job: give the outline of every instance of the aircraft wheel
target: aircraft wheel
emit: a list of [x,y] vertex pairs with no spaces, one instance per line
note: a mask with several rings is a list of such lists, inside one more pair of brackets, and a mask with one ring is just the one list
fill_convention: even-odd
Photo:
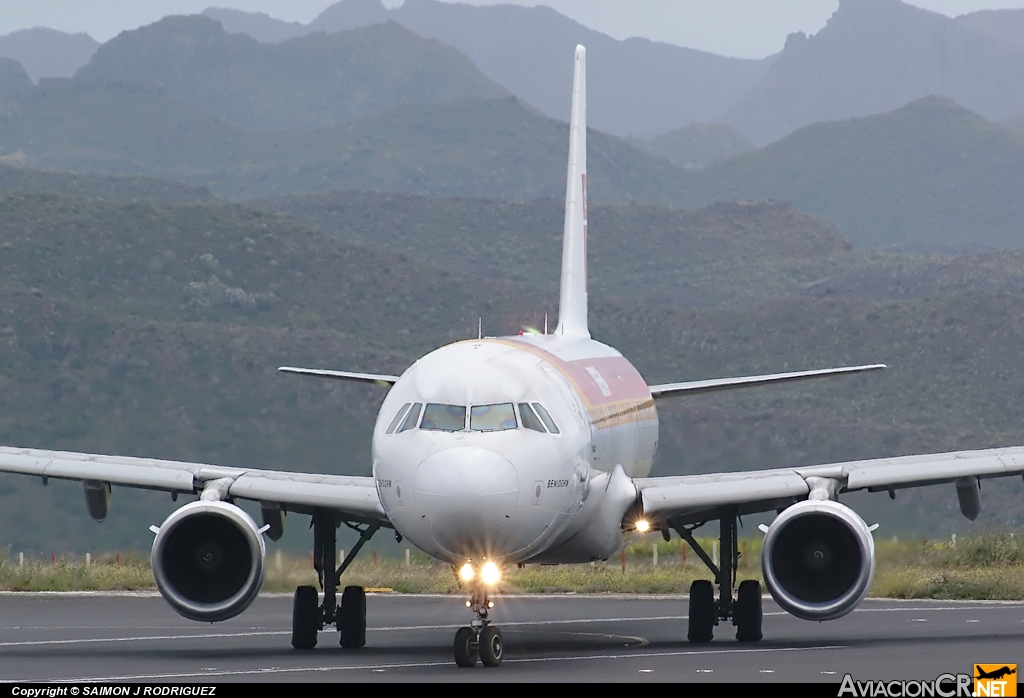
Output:
[[478,648],[480,659],[482,663],[485,667],[496,667],[501,664],[503,656],[503,639],[500,631],[497,627],[490,625],[486,625],[482,630],[480,634]]
[[462,627],[456,632],[454,643],[454,656],[456,663],[459,667],[466,668],[472,667],[477,663],[479,656],[479,650],[477,636],[473,628],[469,627]]
[[716,610],[713,585],[709,580],[694,580],[691,585],[689,595],[689,609],[688,632],[687,637],[690,642],[701,643],[711,642],[716,618]]
[[737,627],[736,640],[743,642],[754,642],[762,639],[762,606],[761,587],[759,582],[755,580],[744,580],[739,586],[736,602],[733,607],[734,622]]
[[340,636],[340,646],[347,648],[362,648],[366,642],[366,598],[364,588],[359,586],[346,586],[342,594],[341,604],[338,612],[337,625]]
[[317,643],[317,634],[320,628],[320,609],[318,603],[318,593],[315,587],[309,586],[298,586],[295,591],[293,604],[292,645],[295,649],[307,650],[315,647]]

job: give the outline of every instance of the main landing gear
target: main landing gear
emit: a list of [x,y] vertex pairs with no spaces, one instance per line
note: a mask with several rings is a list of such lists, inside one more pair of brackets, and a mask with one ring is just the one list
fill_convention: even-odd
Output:
[[706,580],[695,580],[690,587],[689,606],[688,640],[697,643],[707,643],[713,639],[714,628],[720,621],[731,620],[736,627],[736,640],[743,642],[754,642],[762,639],[761,584],[755,580],[747,580],[740,582],[735,600],[732,594],[736,580],[736,567],[740,556],[737,540],[737,513],[731,510],[720,518],[720,534],[721,568],[717,566],[692,536],[692,531],[703,524],[687,527],[680,525],[675,528],[715,576],[720,596],[715,600],[713,582]]
[[495,626],[490,624],[487,611],[494,606],[489,597],[486,584],[478,583],[473,586],[471,596],[467,604],[474,612],[474,619],[470,626],[460,628],[455,635],[454,644],[454,657],[458,667],[467,668],[475,666],[478,660],[486,667],[497,667],[502,663],[504,646],[502,632]]
[[361,534],[359,540],[341,564],[336,569],[336,530],[341,522],[334,513],[327,510],[317,509],[313,513],[314,548],[313,553],[314,563],[323,593],[323,603],[319,604],[319,594],[314,586],[301,586],[296,589],[294,597],[292,632],[292,647],[307,650],[316,647],[318,632],[329,625],[336,625],[341,646],[347,648],[360,648],[366,644],[366,600],[364,588],[357,586],[346,586],[342,592],[341,603],[337,604],[337,592],[342,574],[351,563],[361,548],[380,527],[376,524],[361,528],[345,523]]

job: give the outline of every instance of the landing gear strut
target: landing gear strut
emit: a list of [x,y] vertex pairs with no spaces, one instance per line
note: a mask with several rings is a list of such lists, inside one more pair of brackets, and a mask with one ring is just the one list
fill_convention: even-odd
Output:
[[456,634],[454,642],[454,656],[457,666],[464,668],[473,667],[479,661],[486,667],[497,667],[502,663],[504,646],[501,632],[496,626],[489,624],[488,611],[493,605],[489,598],[486,586],[482,584],[475,584],[468,604],[474,612],[474,619],[470,626],[460,628]]
[[323,603],[318,606],[319,594],[314,586],[301,586],[296,589],[294,597],[292,633],[292,646],[297,649],[311,649],[316,646],[318,632],[328,625],[337,625],[340,645],[346,648],[359,648],[365,646],[366,634],[366,602],[364,589],[359,586],[346,586],[342,592],[341,603],[337,604],[337,592],[342,574],[352,562],[362,547],[380,527],[376,523],[362,528],[345,523],[360,533],[360,538],[351,551],[337,569],[336,530],[341,522],[333,512],[317,508],[313,515],[314,548],[313,559],[323,593]]
[[713,639],[714,628],[720,621],[731,620],[737,629],[736,638],[743,643],[762,640],[761,584],[755,580],[746,580],[740,583],[735,601],[733,596],[736,580],[737,563],[740,557],[737,538],[737,511],[731,510],[723,514],[719,519],[720,534],[721,566],[717,566],[692,536],[692,531],[704,523],[688,527],[681,525],[674,527],[714,575],[719,593],[717,602],[714,597],[714,586],[709,580],[695,580],[690,587],[689,609],[688,640],[697,643],[707,643]]

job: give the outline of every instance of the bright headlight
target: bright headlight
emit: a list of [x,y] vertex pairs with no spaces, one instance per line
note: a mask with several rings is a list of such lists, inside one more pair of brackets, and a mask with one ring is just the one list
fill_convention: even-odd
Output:
[[490,585],[496,584],[500,579],[501,574],[497,565],[493,562],[489,561],[482,566],[481,573],[481,577],[485,584]]
[[641,533],[647,533],[650,529],[650,524],[646,519],[641,519],[636,522],[635,527],[637,531]]
[[465,582],[469,582],[474,578],[475,572],[472,564],[467,562],[460,568],[459,575],[460,579]]

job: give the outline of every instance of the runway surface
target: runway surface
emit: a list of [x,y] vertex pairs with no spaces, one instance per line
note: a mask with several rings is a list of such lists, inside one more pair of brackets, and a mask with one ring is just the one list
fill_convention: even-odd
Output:
[[179,617],[156,595],[93,595],[0,593],[0,677],[7,681],[77,680],[174,682],[275,681],[513,681],[840,681],[846,672],[858,680],[933,679],[943,673],[971,673],[974,663],[1024,663],[1024,603],[975,602],[867,601],[857,611],[837,621],[816,624],[790,617],[765,597],[764,641],[753,644],[736,643],[733,625],[720,625],[710,646],[686,642],[686,597],[630,597],[595,595],[498,598],[491,616],[504,633],[507,655],[501,668],[458,669],[451,658],[454,631],[471,618],[459,597],[376,595],[368,596],[368,646],[360,650],[340,649],[336,632],[323,632],[317,649],[301,653],[290,648],[291,598],[262,596],[239,618],[214,625],[197,624]]

